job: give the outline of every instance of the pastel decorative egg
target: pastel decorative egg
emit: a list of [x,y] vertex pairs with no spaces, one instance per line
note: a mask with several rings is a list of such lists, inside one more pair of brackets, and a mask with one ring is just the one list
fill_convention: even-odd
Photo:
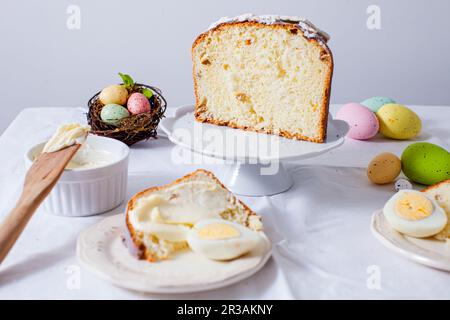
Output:
[[133,114],[138,114],[142,113],[149,112],[151,109],[149,101],[147,97],[141,93],[136,92],[136,93],[131,94],[129,98],[128,97],[127,107],[129,111]]
[[372,183],[379,184],[385,184],[393,182],[397,178],[401,171],[401,162],[399,158],[395,155],[389,152],[385,152],[378,155],[369,163],[367,170],[367,175],[369,179]]
[[121,120],[125,118],[130,116],[130,114],[126,108],[120,105],[116,104],[108,104],[102,107],[101,111],[100,116],[103,122],[114,125],[118,123]]
[[109,86],[104,88],[100,93],[99,97],[100,101],[103,105],[112,104],[124,105],[127,101],[128,96],[128,92],[126,88],[121,85],[111,85]]
[[388,97],[379,96],[375,96],[367,99],[360,103],[363,105],[367,107],[374,112],[377,112],[383,105],[391,103],[396,103],[394,100]]
[[379,129],[379,125],[378,120],[376,116],[371,110],[364,106],[358,103],[348,103],[341,107],[341,108],[336,115],[336,119],[342,120],[348,123],[350,128],[347,136],[353,139],[362,140],[366,140],[371,138],[375,136]]
[[401,140],[411,139],[417,136],[421,131],[422,124],[418,115],[410,109],[403,105],[397,104],[386,104],[380,108],[376,114],[378,118],[380,126],[380,132],[386,137]]
[[404,150],[401,157],[403,173],[412,181],[426,185],[432,185],[444,180],[450,179],[450,153],[441,147],[431,143],[425,142],[418,142],[410,145]]

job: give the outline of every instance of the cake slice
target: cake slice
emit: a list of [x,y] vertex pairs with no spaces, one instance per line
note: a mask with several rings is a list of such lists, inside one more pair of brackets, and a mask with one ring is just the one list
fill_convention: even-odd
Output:
[[262,16],[244,15],[233,18],[224,18],[212,25],[208,31],[200,35],[195,41],[192,48],[193,74],[196,100],[195,113],[196,120],[213,124],[278,135],[289,138],[322,143],[326,138],[328,112],[333,66],[332,54],[326,43],[329,37],[308,21],[300,18],[268,15]]
[[447,215],[448,222],[445,228],[440,232],[433,237],[439,240],[446,240],[450,238],[450,179],[428,187],[421,192],[424,192],[431,197],[435,199],[438,204],[443,208]]
[[151,262],[169,258],[174,253],[188,248],[187,239],[189,231],[195,223],[201,220],[214,219],[223,219],[238,223],[252,230],[258,231],[262,229],[260,217],[224,187],[221,183],[211,172],[200,169],[164,186],[150,188],[134,195],[128,203],[126,211],[126,228],[125,240],[130,252],[140,259],[145,259]]

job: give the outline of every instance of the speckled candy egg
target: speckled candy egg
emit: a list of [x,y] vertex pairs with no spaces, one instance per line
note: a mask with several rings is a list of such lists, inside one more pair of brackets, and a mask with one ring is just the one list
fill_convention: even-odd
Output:
[[148,112],[151,110],[150,104],[148,98],[144,95],[140,93],[134,93],[132,94],[131,94],[128,100],[127,105],[128,110],[133,114],[138,114]]
[[413,189],[413,185],[412,184],[409,180],[404,178],[401,178],[397,180],[396,181],[394,184],[394,190],[398,192],[398,191],[403,190],[409,190]]
[[126,108],[120,105],[116,104],[107,104],[102,108],[100,116],[102,120],[106,123],[111,124],[115,124],[122,119],[130,116],[130,114]]
[[103,89],[100,93],[99,98],[101,103],[105,105],[110,104],[116,104],[123,105],[127,102],[128,94],[126,88],[121,85],[112,85]]
[[397,104],[386,104],[380,108],[376,114],[379,120],[380,126],[380,132],[386,137],[394,139],[403,140],[414,138],[420,133],[422,124],[420,119],[417,114],[410,109],[403,105]]
[[397,178],[401,171],[401,162],[399,158],[395,155],[389,152],[385,152],[378,155],[369,163],[367,170],[367,175],[369,179],[372,183],[379,184],[386,184],[392,182]]
[[412,181],[426,185],[432,185],[444,180],[450,179],[450,153],[446,150],[434,144],[425,142],[418,142],[410,145],[405,149],[401,157],[403,173]]
[[364,106],[358,103],[348,103],[341,107],[341,108],[336,115],[336,119],[342,120],[348,123],[350,128],[347,137],[354,139],[361,140],[365,140],[369,139],[373,137],[377,134],[379,127],[378,120],[376,116],[371,110]]
[[388,97],[379,96],[375,96],[367,99],[360,103],[363,105],[369,108],[371,111],[376,112],[380,109],[383,105],[391,103],[396,103],[394,100]]

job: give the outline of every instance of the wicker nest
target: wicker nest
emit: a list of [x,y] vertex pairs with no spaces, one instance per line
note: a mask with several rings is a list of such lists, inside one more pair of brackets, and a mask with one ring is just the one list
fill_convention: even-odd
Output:
[[99,99],[100,92],[96,93],[88,102],[88,106],[89,110],[87,114],[87,119],[88,123],[91,127],[91,133],[98,135],[116,139],[125,143],[130,146],[140,141],[152,138],[157,138],[157,132],[156,130],[160,120],[163,118],[167,105],[165,98],[163,97],[160,89],[147,85],[135,83],[132,88],[128,90],[129,95],[135,92],[141,92],[145,89],[150,89],[153,93],[149,100],[151,108],[150,112],[130,116],[121,120],[114,125],[106,123],[102,121],[100,115],[103,105]]

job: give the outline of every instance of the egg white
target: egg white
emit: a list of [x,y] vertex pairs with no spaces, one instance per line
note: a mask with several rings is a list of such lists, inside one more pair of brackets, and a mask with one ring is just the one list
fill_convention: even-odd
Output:
[[[188,235],[187,240],[190,248],[195,252],[205,256],[210,259],[215,260],[230,260],[241,256],[255,248],[261,239],[261,237],[258,232],[249,229],[244,226],[234,222],[220,219],[207,219],[201,221],[194,225]],[[228,224],[239,231],[239,236],[233,238],[219,239],[203,239],[198,236],[198,231],[209,224],[217,224]]]
[[[397,231],[406,235],[419,238],[430,237],[440,232],[447,224],[447,217],[443,209],[438,205],[434,199],[421,192],[414,190],[400,190],[388,200],[383,209],[384,216],[390,225]],[[396,202],[406,193],[417,193],[431,201],[433,207],[431,215],[423,219],[417,220],[410,220],[403,218],[395,212]]]

